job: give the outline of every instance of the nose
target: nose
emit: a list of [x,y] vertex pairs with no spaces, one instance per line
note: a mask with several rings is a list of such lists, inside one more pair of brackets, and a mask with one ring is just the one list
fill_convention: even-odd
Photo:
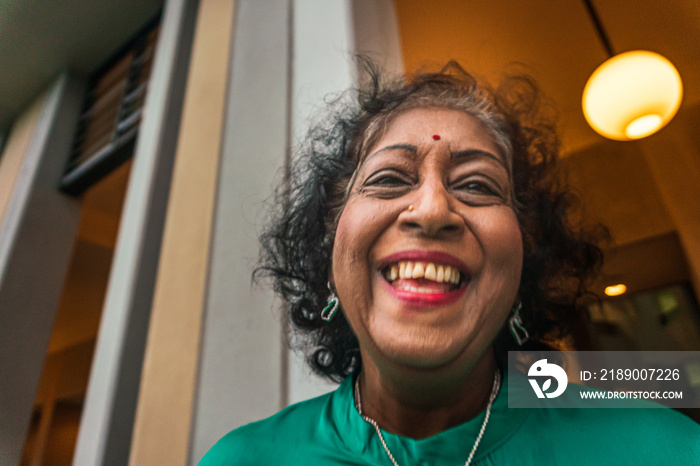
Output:
[[410,196],[414,209],[403,211],[401,219],[401,226],[404,230],[432,237],[456,235],[461,233],[465,226],[464,221],[460,215],[452,209],[450,201],[451,196],[440,178],[436,176],[425,179],[423,183],[414,196]]

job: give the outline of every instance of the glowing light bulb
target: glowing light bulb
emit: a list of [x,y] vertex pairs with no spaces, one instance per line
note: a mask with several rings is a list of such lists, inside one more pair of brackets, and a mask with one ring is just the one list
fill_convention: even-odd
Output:
[[677,113],[682,97],[682,82],[677,70],[667,59],[660,55],[649,51],[630,51],[615,56],[603,63],[590,77],[583,92],[582,103],[585,118],[593,129],[601,135],[610,139],[623,141],[642,138],[651,135],[667,124]]
[[618,296],[623,294],[626,292],[627,288],[624,284],[616,284],[618,285],[613,285],[605,287],[605,294],[612,297],[613,296]]
[[626,136],[631,139],[637,139],[645,137],[654,133],[663,125],[663,120],[661,116],[656,114],[650,114],[639,117],[628,124],[625,130]]

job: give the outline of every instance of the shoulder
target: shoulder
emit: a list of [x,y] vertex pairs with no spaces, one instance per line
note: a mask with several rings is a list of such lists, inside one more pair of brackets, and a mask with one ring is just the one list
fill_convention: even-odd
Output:
[[700,440],[700,425],[684,415],[669,408],[658,405],[652,407],[652,403],[630,404],[629,408],[587,408],[555,409],[545,410],[551,415],[555,415],[562,421],[568,423],[573,422],[582,433],[599,431],[603,435],[616,431],[616,436],[634,435],[638,436],[669,437],[669,440],[678,434],[684,433],[686,438],[694,436],[696,440]]
[[700,425],[681,413],[665,407],[645,408],[632,407],[612,409],[598,408],[541,409],[536,417],[544,428],[538,430],[547,436],[553,445],[576,445],[584,448],[580,450],[587,460],[607,465],[612,458],[625,459],[625,464],[651,464],[655,462],[662,464],[670,461],[674,464],[700,464]]
[[[517,451],[530,450],[539,464],[700,464],[700,425],[681,413],[652,402],[635,399],[620,400],[613,404],[601,404],[597,397],[580,395],[584,392],[595,393],[601,390],[572,383],[560,397],[538,400],[529,408],[523,408],[528,414],[527,419],[509,443]],[[516,375],[509,380],[509,398],[512,391],[516,400],[530,399],[532,395],[527,378]]]
[[280,452],[285,452],[284,456],[288,457],[311,443],[318,434],[319,424],[318,420],[329,402],[331,394],[328,394],[293,405],[266,419],[245,425],[230,432],[220,439],[206,454],[198,464],[202,466],[237,464],[260,464],[266,462],[273,464],[280,464]]

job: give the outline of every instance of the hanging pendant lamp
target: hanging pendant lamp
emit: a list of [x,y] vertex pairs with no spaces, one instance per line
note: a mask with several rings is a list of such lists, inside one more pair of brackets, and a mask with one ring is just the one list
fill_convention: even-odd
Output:
[[584,0],[592,20],[603,44],[610,57],[593,72],[584,89],[582,100],[584,116],[591,127],[598,133],[607,138],[620,141],[627,141],[647,137],[664,127],[675,115],[680,105],[682,97],[682,83],[679,73],[670,61],[657,53],[641,50],[636,50],[614,55],[608,38],[590,0]]

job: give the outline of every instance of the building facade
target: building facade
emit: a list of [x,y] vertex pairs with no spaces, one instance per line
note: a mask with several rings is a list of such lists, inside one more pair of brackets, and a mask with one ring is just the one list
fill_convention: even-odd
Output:
[[[130,159],[77,197],[58,190],[84,109],[90,76],[67,69],[13,117],[6,133],[0,167],[0,456],[2,464],[41,463],[52,455],[77,465],[195,464],[217,439],[233,428],[270,415],[288,405],[335,388],[313,377],[297,355],[288,349],[278,303],[269,289],[250,284],[266,200],[283,180],[294,150],[328,95],[342,92],[357,81],[354,53],[368,54],[391,73],[413,70],[426,61],[443,63],[452,55],[489,70],[490,45],[462,44],[448,36],[463,27],[457,19],[483,13],[479,1],[472,12],[448,0],[426,12],[417,2],[382,0],[166,0],[159,8],[159,31],[135,144]],[[700,114],[700,91],[692,90],[673,126],[653,138],[627,146],[605,142],[583,131],[567,151],[564,163],[597,218],[609,223],[617,242],[601,285],[617,276],[632,280],[632,291],[642,292],[678,284],[683,318],[672,325],[696,329],[684,336],[669,336],[668,349],[699,349],[696,293],[700,290],[700,160],[694,128]],[[542,22],[561,13],[542,7]],[[143,25],[153,20],[153,11],[143,12]],[[509,44],[509,53],[518,57],[519,45]],[[675,156],[673,165],[665,158],[670,147]],[[98,312],[87,313],[87,303],[95,303]],[[651,270],[641,272],[640,261]]]

